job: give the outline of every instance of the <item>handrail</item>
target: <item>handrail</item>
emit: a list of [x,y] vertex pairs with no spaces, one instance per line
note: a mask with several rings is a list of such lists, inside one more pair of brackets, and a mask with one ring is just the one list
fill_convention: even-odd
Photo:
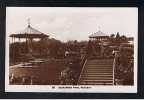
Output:
[[87,61],[87,59],[86,59],[83,65],[83,67],[80,74],[77,84],[78,85],[80,81],[81,77],[82,74]]
[[116,82],[115,78],[116,68],[117,61],[116,63],[118,53],[117,50],[114,54],[114,55],[113,68],[113,85],[116,85],[115,81]]
[[114,57],[113,64],[113,85],[115,85],[115,69],[116,63],[116,59]]

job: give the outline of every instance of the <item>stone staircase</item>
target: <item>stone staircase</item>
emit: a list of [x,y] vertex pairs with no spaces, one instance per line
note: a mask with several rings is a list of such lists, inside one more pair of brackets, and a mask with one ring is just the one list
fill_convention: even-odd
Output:
[[79,78],[78,85],[113,85],[113,59],[93,59],[91,60],[86,60],[86,61],[83,67],[81,74]]

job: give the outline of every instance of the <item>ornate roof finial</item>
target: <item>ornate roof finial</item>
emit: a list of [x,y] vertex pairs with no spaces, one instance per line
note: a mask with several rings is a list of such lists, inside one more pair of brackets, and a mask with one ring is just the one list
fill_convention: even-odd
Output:
[[28,23],[28,27],[30,27],[30,18],[27,19]]

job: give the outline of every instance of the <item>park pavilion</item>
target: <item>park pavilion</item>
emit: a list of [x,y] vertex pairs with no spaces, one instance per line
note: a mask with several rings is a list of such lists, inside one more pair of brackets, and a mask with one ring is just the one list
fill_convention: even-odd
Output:
[[32,25],[28,24],[28,26],[23,30],[16,34],[11,34],[10,36],[12,39],[12,43],[14,43],[16,38],[20,41],[17,42],[20,42],[22,40],[20,39],[25,39],[26,40],[26,44],[27,44],[29,48],[29,52],[32,52],[32,48],[33,40],[36,39],[44,40],[44,39],[49,37],[49,35],[43,33],[36,29],[30,26]]
[[109,36],[104,33],[103,32],[99,30],[100,31],[98,31],[94,33],[89,36],[90,40],[101,40],[99,41],[103,40],[107,40]]

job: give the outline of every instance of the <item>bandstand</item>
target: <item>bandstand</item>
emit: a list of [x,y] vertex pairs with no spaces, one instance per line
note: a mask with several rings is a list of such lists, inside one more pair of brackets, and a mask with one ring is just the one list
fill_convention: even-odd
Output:
[[92,33],[89,37],[90,40],[94,41],[98,40],[99,41],[106,40],[110,37],[104,33],[103,32],[99,30],[100,31],[95,32],[97,33]]
[[91,34],[89,37],[89,40],[92,41],[93,45],[94,44],[92,49],[93,49],[94,54],[98,55],[103,56],[105,47],[105,45],[106,47],[109,39],[109,36],[104,33],[103,32],[99,30],[99,31],[96,32]]
[[[43,33],[34,28],[29,24],[31,23],[28,23],[28,26],[23,30],[15,34],[11,34],[10,36],[12,41],[11,40],[11,44],[13,44],[17,42],[20,43],[21,41],[26,43],[25,44],[26,48],[23,48],[27,50],[27,52],[25,52],[26,54],[33,55],[34,54],[33,49],[34,51],[33,45],[35,40],[39,40],[41,42],[39,48],[42,48],[40,46],[44,43],[44,39],[45,40],[50,36],[48,35]],[[22,55],[21,48],[22,47],[17,47],[20,54],[21,53]],[[42,51],[40,51],[39,54],[40,56],[42,53]],[[13,54],[15,52],[14,50]]]

